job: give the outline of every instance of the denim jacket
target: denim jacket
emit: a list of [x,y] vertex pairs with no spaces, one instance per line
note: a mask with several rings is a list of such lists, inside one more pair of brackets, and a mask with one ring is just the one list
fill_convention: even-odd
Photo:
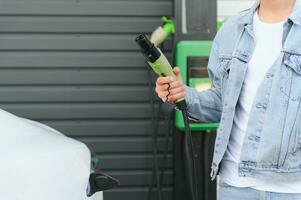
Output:
[[[259,178],[263,180],[286,181],[301,180],[301,6],[296,5],[294,10],[284,25],[283,42],[283,47],[281,53],[276,61],[269,69],[256,94],[251,110],[246,133],[239,163],[239,176]],[[202,122],[219,122],[220,124],[217,131],[211,175],[213,180],[218,173],[220,164],[226,151],[230,136],[236,107],[241,90],[248,65],[254,49],[255,43],[253,27],[253,16],[259,4],[258,0],[251,9],[246,10],[231,18],[227,22],[218,33],[214,40],[208,67],[208,71],[212,84],[212,88],[198,93],[194,88],[186,87],[186,99],[188,106],[188,113],[190,118]]]

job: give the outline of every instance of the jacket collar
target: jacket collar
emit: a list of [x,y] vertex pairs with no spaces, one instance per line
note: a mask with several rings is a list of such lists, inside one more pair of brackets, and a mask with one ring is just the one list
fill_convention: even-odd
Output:
[[[249,25],[253,23],[253,19],[254,13],[255,13],[257,9],[260,4],[260,0],[256,0],[256,1],[251,8],[246,11],[241,17],[235,20],[238,24],[240,24]],[[301,0],[296,0],[296,2],[293,11],[289,17],[289,18],[292,22],[296,24],[301,25]]]

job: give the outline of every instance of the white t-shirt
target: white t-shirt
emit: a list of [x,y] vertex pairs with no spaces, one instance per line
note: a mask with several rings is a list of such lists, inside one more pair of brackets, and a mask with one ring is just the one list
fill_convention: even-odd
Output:
[[238,174],[238,165],[240,158],[241,151],[247,127],[250,112],[252,104],[258,88],[264,78],[266,73],[280,55],[282,47],[283,29],[283,25],[285,21],[277,23],[265,23],[260,20],[256,11],[253,20],[256,45],[251,60],[250,60],[246,75],[238,102],[237,109],[235,114],[233,127],[226,153],[222,163],[220,174],[220,179],[230,185],[238,187],[251,187],[258,190],[287,193],[301,193],[301,182],[270,182],[247,177],[240,177]]

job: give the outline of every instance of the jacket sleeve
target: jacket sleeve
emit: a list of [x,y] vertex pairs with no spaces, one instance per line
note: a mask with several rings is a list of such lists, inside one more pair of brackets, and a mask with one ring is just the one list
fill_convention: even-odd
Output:
[[219,122],[221,117],[222,110],[221,87],[221,79],[219,74],[217,71],[219,61],[218,56],[218,46],[217,39],[215,38],[209,59],[208,68],[208,72],[212,85],[212,87],[199,93],[196,89],[186,86],[185,85],[186,93],[185,99],[187,103],[188,111],[189,118],[194,121],[203,122]]

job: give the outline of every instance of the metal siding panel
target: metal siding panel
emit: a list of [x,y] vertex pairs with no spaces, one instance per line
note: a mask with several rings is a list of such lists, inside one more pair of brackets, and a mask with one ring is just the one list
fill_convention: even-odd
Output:
[[80,1],[60,2],[54,2],[48,1],[44,2],[38,1],[35,2],[31,1],[24,2],[22,1],[16,2],[2,1],[0,4],[0,15],[17,16],[22,15],[53,16],[103,16],[107,15],[112,16],[122,16],[126,15],[135,16],[153,16],[172,15],[172,1],[149,1],[145,2],[133,1],[104,1],[84,2]]
[[[60,87],[54,86],[24,86],[20,87],[19,85],[15,86],[5,86],[1,85],[0,88],[0,103],[23,103],[37,102],[44,103],[69,103],[92,102],[96,103],[99,102],[148,102],[150,97],[149,92],[148,86],[136,85],[138,86],[131,86],[131,87],[123,85],[113,86],[61,86]],[[157,97],[154,99],[159,100]]]
[[[20,116],[40,121],[63,132],[69,136],[82,141],[98,154],[103,170],[120,179],[122,187],[104,193],[105,200],[113,200],[125,198],[136,200],[146,200],[153,166],[150,112],[147,67],[134,41],[136,35],[143,32],[149,33],[161,23],[160,16],[164,15],[173,16],[173,0],[117,0],[103,1],[87,0],[83,1],[65,0],[24,0],[20,1],[2,0],[0,4],[0,104],[2,108]],[[166,163],[167,170],[165,176],[163,195],[168,200],[172,198],[173,168],[172,143],[170,142]],[[167,122],[162,120],[160,124],[158,147],[159,147],[159,164],[163,163]],[[172,41],[170,39],[165,45],[167,57],[171,60]]]
[[146,103],[86,103],[52,104],[42,104],[34,103],[32,104],[1,104],[1,108],[9,111],[15,114],[23,116],[27,118],[38,120],[41,119],[45,120],[58,119],[62,120],[69,119],[78,120],[82,119],[86,120],[105,119],[112,119],[110,120],[122,119],[126,120],[131,119],[149,119],[150,113],[150,106]]
[[[129,171],[141,169],[147,170],[151,170],[153,166],[153,158],[151,154],[144,154],[116,155],[109,154],[109,155],[104,154],[100,154],[99,158],[101,163],[102,170],[129,170]],[[172,159],[173,159],[171,154],[168,154],[166,161],[166,168],[168,169],[172,169],[173,165],[172,164]],[[159,166],[162,166],[163,160],[163,155],[159,153],[158,157],[158,161],[162,164]],[[122,184],[125,185],[127,184]]]
[[[93,136],[97,137],[118,136],[122,136],[126,133],[127,136],[151,136],[152,131],[152,125],[150,119],[138,119],[140,120],[134,119],[132,120],[128,119],[110,120],[104,119],[106,120],[62,120],[64,121],[58,120],[43,120],[42,122],[46,124],[59,130],[69,136],[74,137],[78,137],[82,136],[89,137]],[[161,120],[160,127],[163,127],[158,130],[158,135],[161,136],[166,135],[167,127],[166,129],[167,123],[162,121]]]
[[[0,68],[10,68],[8,69],[17,68],[38,68],[39,70],[42,68],[78,68],[82,69],[85,68],[103,68],[107,69],[120,68],[130,69],[137,68],[141,70],[146,68],[145,63],[139,52],[128,52],[124,51],[120,52],[114,51],[89,52],[67,51],[49,52],[37,51],[39,52],[28,51],[14,52],[8,51],[0,52]],[[169,52],[167,55],[169,59],[171,59],[171,55]]]
[[6,33],[71,33],[75,34],[84,33],[97,33],[101,34],[106,33],[133,34],[141,32],[150,32],[154,30],[160,23],[161,25],[160,17],[94,17],[76,17],[78,16],[70,17],[59,17],[39,16],[35,17],[31,16],[20,16],[18,17],[14,16],[10,17],[6,16],[2,16],[0,19],[1,32]]
[[[147,170],[149,171],[135,171],[131,172],[125,171],[111,171],[105,172],[115,177],[119,180],[124,184],[128,186],[144,186],[146,187],[151,183],[152,179],[152,170]],[[171,170],[166,170],[165,173],[166,176],[164,180],[162,185],[168,185],[172,184],[172,179],[173,174]]]
[[[13,34],[2,34],[0,37],[0,50],[11,50],[9,51],[18,50],[26,50],[30,49],[36,51],[71,51],[69,50],[76,51],[96,51],[94,50],[102,51],[100,50],[106,51],[110,50],[123,51],[139,51],[138,45],[133,40],[136,35],[128,34],[52,34],[54,35],[36,34],[23,35]],[[172,41],[168,40],[165,44],[165,48],[170,51],[172,47]]]
[[[108,69],[104,70],[100,69],[36,69],[32,70],[24,69],[0,69],[0,84],[7,85],[76,85],[80,86],[85,85],[119,85],[123,84],[132,85],[147,85],[147,70],[144,68],[140,69],[125,69],[121,70],[115,69]],[[14,76],[14,79],[10,78]]]
[[[152,153],[152,142],[150,137],[138,137],[124,136],[123,137],[101,138],[95,137],[83,138],[78,138],[85,143],[92,149],[97,153],[101,154],[102,153],[121,153],[119,152],[126,153]],[[165,149],[165,138],[159,137],[158,140],[158,151],[162,153]],[[170,143],[169,149],[171,149],[172,144]]]

